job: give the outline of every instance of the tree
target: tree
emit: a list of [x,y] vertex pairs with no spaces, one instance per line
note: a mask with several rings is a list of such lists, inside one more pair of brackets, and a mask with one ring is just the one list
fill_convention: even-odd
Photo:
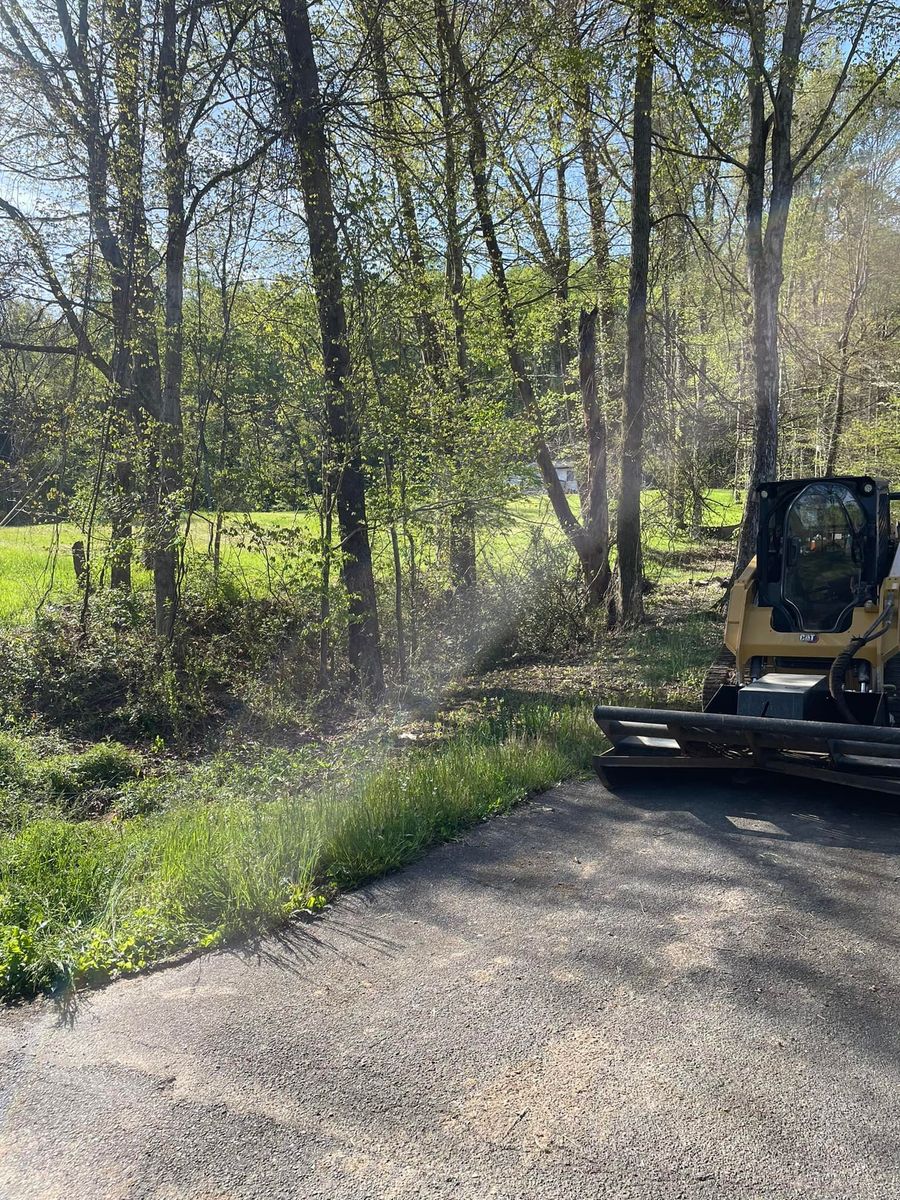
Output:
[[330,486],[335,495],[342,550],[341,569],[350,604],[349,657],[366,697],[375,698],[385,689],[376,596],[366,512],[366,486],[360,450],[358,420],[350,384],[351,366],[340,264],[341,259],[330,173],[326,121],[306,0],[281,0],[280,11],[289,68],[279,78],[285,119],[295,147],[298,177],[303,200],[321,336],[326,409],[331,443]]
[[617,521],[617,540],[620,587],[621,617],[625,623],[639,622],[643,617],[643,578],[641,540],[641,503],[645,396],[647,373],[647,308],[651,211],[652,117],[655,13],[652,0],[641,0],[638,10],[634,104],[632,123],[633,171],[631,206],[631,248],[626,343],[625,376],[622,411],[622,464]]
[[[538,468],[554,514],[578,557],[589,601],[598,607],[605,601],[609,578],[607,567],[608,547],[599,539],[603,522],[599,519],[582,522],[575,516],[557,472],[544,432],[544,420],[523,350],[503,252],[499,240],[491,199],[488,145],[484,116],[485,97],[481,96],[465,56],[460,39],[443,0],[434,0],[438,36],[459,88],[462,105],[467,119],[469,172],[476,211],[490,267],[502,333],[503,345],[521,409],[532,425],[532,444]],[[606,436],[601,421],[591,421],[586,430],[588,438]],[[603,456],[597,448],[591,456],[599,467]],[[599,504],[599,474],[593,494]],[[588,376],[593,374],[593,364],[584,367]],[[588,338],[586,344],[593,348],[593,338]]]
[[[413,140],[402,122],[401,106],[396,97],[389,67],[383,3],[363,0],[363,22],[369,45],[374,89],[373,132],[390,170],[397,191],[399,224],[403,252],[397,263],[411,282],[415,308],[414,316],[425,379],[431,392],[436,436],[441,441],[442,458],[452,463],[457,456],[454,413],[465,413],[470,403],[464,346],[465,334],[461,306],[454,299],[454,288],[462,287],[462,270],[455,272],[458,216],[455,211],[455,148],[453,144],[451,84],[444,65],[440,66],[439,91],[444,138],[445,168],[442,180],[447,208],[447,281],[453,325],[452,352],[447,347],[440,304],[435,296],[428,257],[416,205],[413,174],[408,163],[406,147]],[[452,585],[459,590],[474,585],[476,576],[474,519],[471,502],[447,496],[449,512],[450,572]]]
[[[755,406],[753,451],[746,507],[739,541],[735,571],[740,572],[755,552],[759,511],[757,484],[776,474],[778,442],[779,357],[778,340],[778,307],[783,274],[784,240],[795,179],[791,148],[795,92],[803,34],[803,0],[787,0],[776,84],[766,67],[766,13],[762,0],[753,0],[747,5],[750,58],[748,73],[750,129],[746,167],[746,227],[747,255],[752,297],[752,346]],[[771,114],[766,114],[766,90],[773,98]],[[766,200],[767,164],[772,172],[767,205]],[[771,140],[770,163],[766,145]]]
[[[74,12],[63,2],[32,17],[14,0],[1,0],[0,18],[8,43],[4,48],[4,66],[26,95],[16,116],[10,116],[4,133],[25,138],[33,151],[32,170],[50,180],[49,198],[42,196],[32,211],[0,197],[0,211],[16,231],[44,288],[79,352],[106,383],[107,407],[101,455],[109,482],[108,509],[112,524],[110,565],[113,584],[130,587],[133,523],[143,516],[145,546],[154,579],[156,633],[171,639],[177,610],[177,548],[183,479],[181,413],[184,263],[187,236],[207,195],[265,153],[271,142],[257,141],[246,160],[239,154],[220,169],[196,145],[223,132],[215,116],[236,66],[235,46],[253,14],[251,9],[231,17],[231,9],[163,1],[159,14],[146,12],[141,0],[121,0],[108,11],[82,2]],[[86,274],[80,283],[60,250],[63,230],[76,246]],[[155,226],[155,199],[161,199],[166,222],[161,230]],[[186,181],[193,168],[190,198]]]
[[859,97],[833,121],[832,117],[869,26],[874,6],[873,0],[861,6],[850,6],[844,13],[849,41],[842,67],[823,107],[808,117],[800,147],[794,148],[795,100],[804,46],[816,24],[823,20],[822,10],[804,5],[801,0],[786,0],[776,67],[768,65],[769,11],[762,0],[747,0],[749,144],[744,169],[746,180],[746,245],[752,300],[752,354],[754,370],[754,438],[747,500],[734,569],[740,572],[755,552],[759,512],[757,484],[776,474],[778,457],[778,416],[780,361],[778,324],[786,227],[795,186],[886,79],[900,58],[896,53],[870,80],[862,82]]

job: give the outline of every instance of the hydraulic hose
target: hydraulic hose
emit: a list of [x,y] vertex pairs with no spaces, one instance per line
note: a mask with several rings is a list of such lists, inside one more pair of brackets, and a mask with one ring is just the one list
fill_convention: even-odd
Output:
[[834,659],[828,675],[829,692],[839,711],[848,723],[859,724],[859,720],[853,713],[846,700],[844,688],[844,681],[852,660],[862,647],[873,641],[888,629],[894,609],[894,599],[891,595],[884,610],[873,622],[864,633],[851,639],[845,649]]

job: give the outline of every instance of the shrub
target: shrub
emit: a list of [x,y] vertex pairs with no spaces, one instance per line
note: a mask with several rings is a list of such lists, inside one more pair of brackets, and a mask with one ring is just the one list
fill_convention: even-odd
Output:
[[461,667],[482,670],[502,664],[557,655],[567,655],[595,639],[598,625],[606,615],[589,610],[578,565],[568,546],[552,541],[538,530],[526,555],[499,577],[490,578],[470,591],[435,602],[426,615],[426,631],[421,638],[428,659],[419,665],[426,670],[437,662],[449,670]]

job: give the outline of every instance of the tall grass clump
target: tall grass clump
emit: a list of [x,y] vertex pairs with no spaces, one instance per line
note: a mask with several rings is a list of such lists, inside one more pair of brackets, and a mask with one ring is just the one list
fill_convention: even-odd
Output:
[[140,776],[141,758],[120,744],[110,741],[97,743],[82,750],[73,750],[56,738],[49,736],[22,736],[9,732],[0,732],[0,834],[21,828],[30,820],[47,815],[55,815],[76,819],[101,816],[117,801],[124,786]]
[[442,743],[391,761],[354,784],[313,793],[293,789],[281,754],[270,776],[265,758],[254,767],[259,786],[212,801],[201,772],[194,792],[188,776],[181,801],[166,811],[99,822],[72,823],[56,817],[43,818],[0,840],[0,995],[8,999],[135,971],[172,952],[209,947],[242,932],[263,930],[299,910],[319,908],[336,889],[346,889],[409,863],[431,845],[449,839],[477,821],[508,810],[528,795],[586,770],[599,739],[587,706],[557,709],[535,704],[489,717]]

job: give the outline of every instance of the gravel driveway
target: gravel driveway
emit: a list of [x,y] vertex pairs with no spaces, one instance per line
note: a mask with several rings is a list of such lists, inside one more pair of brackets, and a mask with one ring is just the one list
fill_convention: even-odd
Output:
[[857,792],[844,797],[767,783],[734,789],[679,783],[632,785],[615,798],[594,782],[562,786],[403,872],[342,901],[324,919],[242,952],[211,955],[92,993],[68,1028],[47,1008],[27,1008],[0,1015],[0,1196],[5,1200],[136,1198],[351,1200],[421,1197],[467,1200],[549,1198],[890,1200],[900,1196],[900,856],[900,812]]

